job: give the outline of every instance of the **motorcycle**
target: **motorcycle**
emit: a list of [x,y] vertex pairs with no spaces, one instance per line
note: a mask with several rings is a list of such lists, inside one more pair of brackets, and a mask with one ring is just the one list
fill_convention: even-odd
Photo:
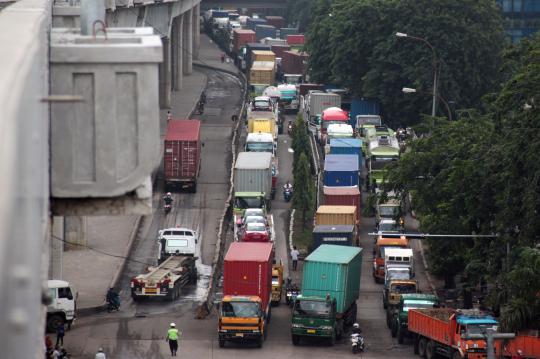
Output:
[[164,210],[165,214],[167,214],[171,211],[172,207],[172,204],[170,203],[165,203],[164,206]]
[[293,127],[291,123],[289,123],[287,128],[287,132],[289,136],[292,136],[292,133]]
[[300,293],[300,292],[297,286],[293,284],[290,278],[287,278],[286,291],[286,304],[292,307],[296,298]]
[[356,354],[364,351],[364,339],[362,335],[358,333],[352,333],[351,336],[351,349],[353,354]]
[[118,298],[114,300],[108,300],[107,303],[107,309],[108,313],[110,313],[114,311],[119,311],[120,305],[120,299]]
[[293,191],[292,188],[285,188],[283,191],[283,195],[285,202],[289,202],[291,200]]

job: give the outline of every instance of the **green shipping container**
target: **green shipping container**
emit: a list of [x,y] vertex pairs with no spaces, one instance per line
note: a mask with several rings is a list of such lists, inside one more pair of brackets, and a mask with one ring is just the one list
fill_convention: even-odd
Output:
[[354,303],[359,296],[362,261],[362,248],[336,245],[321,245],[305,259],[303,270],[302,291],[302,296],[309,296],[326,297],[327,294],[336,299],[337,308],[337,312],[342,313],[349,308],[352,303]]

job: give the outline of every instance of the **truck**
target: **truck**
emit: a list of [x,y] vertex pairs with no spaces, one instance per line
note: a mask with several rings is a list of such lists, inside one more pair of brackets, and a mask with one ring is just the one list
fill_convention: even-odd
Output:
[[350,117],[350,121],[353,128],[357,129],[358,119],[364,116],[376,116],[380,118],[380,105],[377,100],[362,98],[352,98],[349,113]]
[[281,94],[279,102],[283,104],[283,107],[285,111],[297,112],[299,105],[296,86],[293,84],[281,84],[277,87]]
[[250,92],[256,96],[262,94],[266,87],[271,86],[275,83],[275,74],[276,66],[274,61],[254,61],[250,70],[248,80],[249,80]]
[[[540,338],[538,330],[525,330],[517,333],[515,338],[511,339],[495,341],[495,351],[497,355],[497,358],[508,359],[519,357],[524,358],[540,358]],[[521,353],[518,356],[518,351]]]
[[322,244],[306,258],[304,263],[301,293],[294,301],[292,318],[291,335],[293,345],[298,345],[302,337],[315,337],[328,340],[331,345],[335,344],[336,339],[341,337],[345,331],[347,326],[352,324],[356,321],[357,309],[356,301],[359,297],[362,260],[362,248]]
[[[275,141],[277,138],[277,129],[276,122],[274,118],[268,117],[252,117],[248,119],[248,136],[251,134],[264,134],[269,136],[270,141],[273,145],[272,148],[276,147],[275,146]],[[275,155],[275,150],[270,150],[269,146],[265,152],[271,152]],[[255,141],[255,136],[250,140]],[[249,147],[246,142],[246,149]],[[266,140],[262,142],[267,143]],[[257,148],[261,146],[256,145]]]
[[[340,108],[335,107],[331,107],[324,110],[321,115],[320,123],[318,131],[318,138],[321,146],[325,146],[327,142],[327,134],[329,126],[335,124],[349,125],[349,120],[348,113]],[[352,133],[352,127],[350,132]]]
[[414,353],[425,358],[434,358],[437,354],[448,358],[455,359],[463,358],[472,359],[486,358],[487,354],[485,339],[469,339],[468,334],[484,334],[488,331],[497,332],[498,322],[491,316],[476,310],[468,310],[444,308],[434,308],[432,309],[411,309],[408,313],[408,330],[413,335]]
[[391,163],[398,161],[400,156],[400,150],[398,140],[393,136],[378,136],[377,138],[370,141],[368,155],[368,175],[367,184],[372,191],[381,187],[385,179],[386,171],[386,166]]
[[318,207],[315,216],[315,221],[316,225],[351,225],[356,226],[356,207],[352,206],[322,205]]
[[47,285],[50,302],[47,306],[46,325],[47,331],[55,333],[59,325],[63,324],[70,328],[76,318],[76,303],[78,295],[76,291],[69,282],[61,280],[52,279],[47,281]]
[[179,187],[182,189],[189,188],[194,194],[197,189],[197,180],[201,166],[201,153],[200,124],[200,120],[172,120],[168,122],[167,132],[164,141],[164,176],[165,188]]
[[343,123],[339,124],[330,124],[327,128],[326,138],[326,142],[324,146],[324,152],[325,156],[331,153],[331,149],[330,142],[334,139],[353,139],[354,134],[352,127],[348,124]]
[[196,231],[188,228],[175,227],[159,230],[158,233],[158,237],[157,241],[158,247],[158,263],[162,262],[170,256],[178,255],[195,256],[196,248],[198,241],[198,235]]
[[196,257],[189,255],[173,255],[166,259],[157,266],[150,266],[147,273],[140,274],[132,278],[130,282],[131,292],[131,296],[134,301],[138,301],[144,298],[160,298],[169,301],[175,300],[180,296],[182,288],[187,285],[195,283],[197,279]]
[[342,155],[330,154],[325,157],[324,166],[323,182],[325,186],[358,186],[359,182],[359,174],[358,159],[356,155]]
[[325,205],[342,206],[352,206],[356,207],[357,224],[360,224],[361,216],[361,192],[358,186],[323,186],[323,202]]
[[[317,125],[315,120],[318,115],[322,115],[323,111],[327,109],[332,107],[339,108],[341,105],[341,97],[336,94],[328,93],[317,90],[310,90],[304,97],[304,120],[312,124],[313,125]],[[319,85],[311,85],[317,88],[319,88]]]
[[234,169],[234,180],[235,198],[239,198],[237,192],[263,193],[266,201],[266,206],[269,210],[272,190],[272,153],[266,152],[240,152],[237,158]]
[[272,288],[271,301],[272,305],[277,306],[280,304],[282,295],[282,290],[284,282],[284,266],[281,260],[278,265],[277,263],[272,266]]
[[312,235],[312,242],[311,251],[317,249],[320,245],[325,244],[333,244],[338,245],[351,246],[356,245],[356,230],[354,225],[316,225],[313,230]]
[[362,168],[363,161],[362,148],[362,142],[360,139],[352,138],[331,138],[330,141],[330,154],[349,154],[356,155],[358,158],[359,169]]
[[218,323],[218,333],[219,345],[222,349],[227,341],[255,341],[258,347],[262,347],[267,334],[267,326],[270,322],[271,316],[270,304],[272,284],[272,265],[274,258],[273,243],[252,243],[232,242],[225,256],[223,267],[223,298],[221,302]]
[[405,226],[403,214],[404,213],[403,208],[402,201],[393,195],[389,193],[386,199],[382,201],[378,196],[376,206],[376,224],[380,223],[381,220],[385,219],[389,219],[398,220],[401,227]]
[[409,248],[409,241],[407,237],[403,235],[396,236],[394,235],[387,235],[383,234],[377,236],[375,245],[373,251],[373,268],[372,272],[375,283],[384,283],[385,273],[385,250],[389,248]]
[[400,295],[399,302],[395,310],[391,319],[390,329],[393,338],[397,336],[399,344],[403,344],[405,338],[410,336],[408,329],[408,314],[411,309],[430,309],[439,307],[439,300],[437,296],[432,294],[414,293],[409,293]]

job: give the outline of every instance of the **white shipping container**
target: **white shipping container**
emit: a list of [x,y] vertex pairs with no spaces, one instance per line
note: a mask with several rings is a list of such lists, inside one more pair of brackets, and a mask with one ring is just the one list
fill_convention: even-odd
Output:
[[308,106],[309,116],[312,117],[316,116],[320,114],[326,109],[332,107],[341,107],[341,96],[337,95],[338,94],[326,93],[315,92],[310,94],[309,93],[308,102]]

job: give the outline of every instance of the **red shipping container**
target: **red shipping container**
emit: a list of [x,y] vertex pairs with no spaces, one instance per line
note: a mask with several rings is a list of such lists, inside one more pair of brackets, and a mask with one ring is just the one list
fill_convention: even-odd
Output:
[[361,193],[358,186],[337,187],[325,186],[323,187],[324,201],[324,205],[356,206],[356,211],[358,224],[361,218]]
[[306,52],[288,51],[284,51],[282,59],[282,69],[285,74],[304,74],[307,64],[308,56]]
[[187,187],[191,187],[194,192],[196,189],[196,181],[199,173],[201,145],[200,136],[200,120],[169,120],[166,136],[164,142],[164,170],[165,186],[176,185],[180,185],[182,188]]
[[293,35],[287,35],[286,40],[289,45],[293,46],[304,45],[305,41],[305,36],[302,34],[295,34]]
[[292,48],[288,45],[272,45],[271,47],[271,51],[275,53],[277,58],[283,58],[283,53],[286,51],[288,51]]
[[299,84],[298,89],[298,91],[300,96],[305,96],[309,91],[313,90],[317,90],[324,91],[324,85],[320,84],[313,84],[307,83],[306,83]]
[[253,30],[243,29],[234,29],[233,32],[233,52],[238,53],[240,48],[244,46],[248,43],[252,43],[256,42],[256,35],[254,31]]
[[263,308],[267,308],[270,299],[271,291],[272,267],[274,256],[273,247],[273,243],[258,243],[232,242],[224,258],[223,279],[223,295],[248,296],[258,296],[262,299]]
[[285,21],[283,17],[279,16],[266,16],[267,24],[275,27],[278,29],[285,27]]

